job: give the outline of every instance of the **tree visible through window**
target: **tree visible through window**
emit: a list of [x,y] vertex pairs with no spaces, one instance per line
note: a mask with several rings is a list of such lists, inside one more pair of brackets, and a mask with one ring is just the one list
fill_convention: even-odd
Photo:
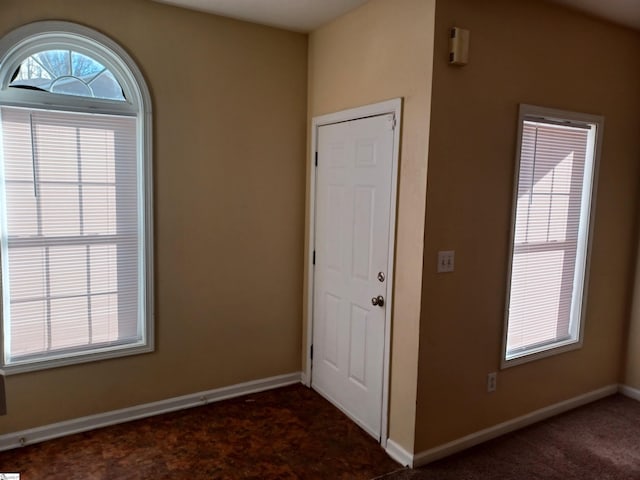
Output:
[[4,334],[2,365],[8,373],[152,350],[153,346],[151,303],[150,173],[148,154],[148,95],[141,76],[126,54],[106,38],[85,28],[59,22],[45,22],[25,27],[21,48],[0,53],[0,196],[0,238],[2,269],[2,326]]
[[9,85],[11,87],[27,87],[56,93],[124,101],[124,95],[121,87],[111,71],[94,59],[86,55],[70,50],[47,50],[31,55],[23,60],[15,72]]

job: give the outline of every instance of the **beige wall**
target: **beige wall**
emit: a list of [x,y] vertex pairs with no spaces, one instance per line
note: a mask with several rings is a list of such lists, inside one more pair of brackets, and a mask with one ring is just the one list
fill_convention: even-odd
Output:
[[[637,60],[640,44],[640,34],[542,2],[527,0],[446,0],[437,2],[434,70],[425,243],[416,436],[416,451],[421,451],[556,402],[619,382],[634,259],[640,149],[640,64]],[[496,393],[486,394],[486,374],[499,370],[503,324],[518,106],[520,102],[605,116],[603,154],[601,159],[583,349],[499,371]],[[448,27],[459,26],[471,30],[470,64],[459,69],[447,65]],[[437,275],[434,266],[438,249],[456,250],[456,273]]]
[[307,64],[307,36],[170,7],[143,0],[6,0],[0,1],[0,36],[27,22],[46,19],[65,19],[88,25],[112,37],[134,57],[146,77],[153,98],[154,126],[156,317],[157,352],[150,354],[12,376],[7,379],[8,415],[0,418],[0,434],[255,379],[300,371],[302,262],[303,258]]
[[414,434],[421,282],[428,140],[433,52],[433,33],[435,0],[371,0],[368,4],[311,33],[309,45],[309,113],[310,117],[399,97],[404,98],[397,222],[396,257],[392,339],[389,437],[408,450],[413,448]]
[[[150,354],[8,377],[8,415],[0,418],[0,434],[259,378],[297,371],[301,369],[301,322],[304,236],[307,120],[318,115],[398,97],[404,97],[397,232],[391,376],[390,437],[408,451],[418,452],[528,412],[621,380],[634,254],[639,169],[640,93],[639,34],[534,0],[441,0],[404,0],[375,0],[310,34],[307,71],[307,36],[160,5],[144,0],[0,0],[0,35],[36,19],[68,19],[96,28],[116,40],[135,58],[146,77],[154,100],[154,141],[157,352]],[[518,103],[524,103],[605,115],[606,128],[599,182],[584,349],[500,371],[496,394],[485,393],[486,373],[499,370]],[[447,29],[454,25],[471,29],[471,63],[462,69],[447,66]],[[640,314],[636,307],[630,331],[626,383],[640,389]],[[456,249],[456,273],[436,275],[435,256],[442,249]]]
[[625,374],[623,380],[624,385],[640,390],[640,253],[636,252],[636,271],[631,314],[627,340],[627,355],[625,361]]

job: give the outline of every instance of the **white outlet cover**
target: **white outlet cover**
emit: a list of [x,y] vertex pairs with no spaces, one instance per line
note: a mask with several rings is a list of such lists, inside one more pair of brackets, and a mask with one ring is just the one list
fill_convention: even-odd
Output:
[[497,387],[497,372],[492,372],[488,374],[487,379],[487,392],[492,393],[490,392],[495,392]]

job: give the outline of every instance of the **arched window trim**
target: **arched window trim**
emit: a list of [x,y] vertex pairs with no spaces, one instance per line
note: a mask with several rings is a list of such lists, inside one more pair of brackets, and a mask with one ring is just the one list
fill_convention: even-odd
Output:
[[[138,172],[143,184],[139,192],[143,218],[140,227],[140,248],[143,253],[145,284],[144,304],[138,307],[144,311],[145,343],[138,347],[94,353],[51,360],[39,363],[5,367],[0,373],[9,374],[38,370],[154,351],[155,340],[154,329],[153,221],[152,158],[152,109],[151,98],[144,76],[133,59],[121,46],[100,32],[78,24],[62,21],[39,21],[22,26],[0,38],[0,105],[72,112],[97,113],[136,116],[139,135],[137,136]],[[126,101],[119,101],[8,87],[12,76],[23,60],[35,53],[56,48],[69,48],[93,58],[109,69],[123,88]],[[4,347],[0,341],[0,358],[4,358]]]

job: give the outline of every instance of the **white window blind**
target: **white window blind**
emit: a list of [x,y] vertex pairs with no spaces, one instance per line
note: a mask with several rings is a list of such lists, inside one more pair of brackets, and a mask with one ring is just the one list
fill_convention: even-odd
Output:
[[551,120],[524,116],[522,121],[510,277],[508,293],[505,359],[509,360],[579,342],[585,276],[595,154],[596,125],[591,123]]
[[135,117],[2,107],[0,111],[2,135],[2,192],[5,205],[2,232],[4,355],[4,364],[9,365],[111,350],[145,342],[143,325],[144,301],[142,294],[144,269],[140,227],[141,203],[137,146],[137,123]]

